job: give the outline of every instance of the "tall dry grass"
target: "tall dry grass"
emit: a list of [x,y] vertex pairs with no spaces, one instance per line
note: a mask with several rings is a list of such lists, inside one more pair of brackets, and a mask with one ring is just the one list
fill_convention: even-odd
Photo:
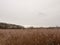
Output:
[[49,30],[45,29],[44,30],[42,29],[28,29],[30,30],[26,29],[22,29],[18,30],[19,29],[13,30],[15,29],[10,29],[6,30],[8,29],[4,30],[5,29],[2,30],[1,28],[0,33],[0,45],[60,45],[60,28],[59,30],[53,29],[47,29]]

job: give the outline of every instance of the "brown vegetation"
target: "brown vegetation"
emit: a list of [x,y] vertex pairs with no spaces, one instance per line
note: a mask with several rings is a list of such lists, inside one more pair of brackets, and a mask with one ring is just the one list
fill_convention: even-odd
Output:
[[60,45],[60,29],[0,29],[0,45]]

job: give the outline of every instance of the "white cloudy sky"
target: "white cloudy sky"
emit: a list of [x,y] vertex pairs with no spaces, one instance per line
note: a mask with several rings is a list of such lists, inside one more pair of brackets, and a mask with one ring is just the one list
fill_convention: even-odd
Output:
[[0,0],[0,22],[5,22],[17,24],[21,25],[25,25],[25,26],[29,25],[40,26],[60,26],[60,0]]

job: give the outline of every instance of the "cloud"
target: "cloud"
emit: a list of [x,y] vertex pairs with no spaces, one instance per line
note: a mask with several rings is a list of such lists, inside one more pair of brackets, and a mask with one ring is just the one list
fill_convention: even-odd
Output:
[[13,23],[27,25],[45,25],[43,26],[49,25],[53,25],[51,26],[56,25],[60,25],[60,20],[59,22],[60,16],[60,0],[0,0],[0,21],[3,21]]

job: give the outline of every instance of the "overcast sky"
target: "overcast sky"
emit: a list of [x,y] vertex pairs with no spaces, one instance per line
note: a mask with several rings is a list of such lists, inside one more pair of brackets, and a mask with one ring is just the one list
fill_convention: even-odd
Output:
[[41,26],[60,26],[60,0],[0,0],[0,22],[5,22],[17,24],[22,25],[29,26],[27,25]]

